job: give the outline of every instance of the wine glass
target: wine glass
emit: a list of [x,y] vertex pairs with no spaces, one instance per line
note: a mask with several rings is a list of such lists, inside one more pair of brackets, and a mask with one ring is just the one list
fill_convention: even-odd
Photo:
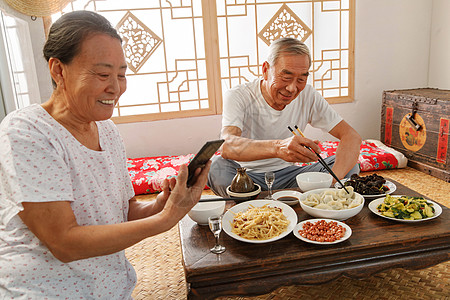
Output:
[[215,246],[209,250],[213,253],[218,254],[225,252],[226,248],[223,246],[219,244],[219,237],[220,233],[222,230],[222,216],[212,216],[208,218],[208,220],[209,226],[215,237]]
[[274,200],[273,196],[272,195],[272,186],[275,179],[275,173],[270,171],[265,173],[265,181],[268,188],[269,195],[264,199]]

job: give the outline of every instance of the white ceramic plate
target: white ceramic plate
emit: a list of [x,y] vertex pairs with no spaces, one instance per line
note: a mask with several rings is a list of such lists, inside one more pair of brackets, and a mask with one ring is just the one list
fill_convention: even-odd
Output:
[[[279,201],[267,200],[251,200],[236,205],[232,207],[227,211],[225,213],[222,219],[222,225],[224,232],[228,234],[231,237],[237,240],[250,243],[267,243],[278,240],[288,235],[293,229],[297,223],[297,215],[295,211],[289,206]],[[231,212],[237,213],[242,211],[246,211],[251,205],[255,207],[260,207],[266,205],[264,204],[269,204],[270,207],[276,207],[281,208],[283,213],[290,222],[287,230],[278,236],[265,240],[251,240],[243,238],[234,233],[232,233],[231,228],[234,217],[234,214]]]
[[[282,190],[284,191],[279,191],[273,194],[273,198],[281,202],[292,206],[298,203],[299,200],[302,193],[298,192],[299,191],[287,190]],[[293,197],[297,199],[297,200],[288,201],[280,200],[278,199],[282,197]]]
[[[301,222],[297,224],[293,230],[294,235],[301,240],[306,242],[308,243],[325,245],[330,244],[334,244],[342,242],[346,240],[351,236],[352,232],[351,228],[346,224],[339,221],[328,219],[310,219]],[[346,230],[344,236],[340,239],[333,242],[323,242],[313,241],[308,239],[301,236],[298,231],[303,228],[303,224],[307,222],[315,223],[319,221],[324,220],[328,222],[333,221],[339,223],[337,224],[343,226]]]
[[[436,218],[442,213],[442,209],[439,204],[433,201],[426,199],[428,203],[429,202],[432,203],[435,210],[434,215],[433,217],[426,218],[418,220],[407,220],[388,217],[383,215],[379,212],[377,208],[380,204],[384,202],[385,197],[377,199],[376,199],[370,202],[368,206],[369,209],[375,214],[379,216],[387,219],[396,221],[400,222],[413,223],[419,222],[426,221]],[[391,196],[393,197],[397,197],[398,198],[403,196]]]
[[[386,192],[388,193],[373,195],[366,195],[360,194],[366,199],[372,199],[382,197],[388,195],[386,194],[391,194],[396,190],[396,186],[394,183],[387,180],[386,181],[384,185],[388,187],[390,189]],[[337,181],[334,186],[336,187],[334,188],[342,188],[340,184]],[[346,181],[350,180],[349,178],[345,178],[341,180],[341,181],[344,185]]]

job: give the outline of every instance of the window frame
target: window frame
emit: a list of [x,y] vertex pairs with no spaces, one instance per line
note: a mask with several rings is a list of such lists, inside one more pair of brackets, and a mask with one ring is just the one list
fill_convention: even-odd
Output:
[[[201,0],[204,41],[205,58],[208,98],[209,107],[191,110],[183,110],[168,112],[162,112],[136,115],[114,116],[111,119],[117,124],[171,119],[217,115],[222,114],[222,79],[220,75],[220,64],[218,18],[217,13],[216,0]],[[324,97],[330,104],[354,102],[354,76],[355,70],[354,66],[355,44],[355,0],[348,0],[349,9],[348,48],[349,55],[348,60],[348,95],[330,98]],[[51,16],[44,18],[44,26],[47,33],[51,25]],[[133,104],[126,107],[137,106],[143,106],[147,104]],[[280,4],[288,4],[290,1],[279,1]],[[328,0],[321,0],[322,5]],[[262,63],[258,63],[258,68],[261,68]],[[312,4],[317,1],[309,0]],[[128,74],[127,77],[135,75],[133,74]]]

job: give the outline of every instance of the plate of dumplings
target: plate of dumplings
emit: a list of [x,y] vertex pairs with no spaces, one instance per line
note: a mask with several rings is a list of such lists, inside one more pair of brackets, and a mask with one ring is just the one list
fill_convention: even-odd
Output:
[[299,201],[302,208],[305,212],[314,217],[326,218],[341,221],[357,215],[362,209],[364,205],[364,197],[358,193],[354,191],[352,187],[346,187],[347,191],[343,189],[333,188],[323,188],[309,191],[301,195],[300,201]]

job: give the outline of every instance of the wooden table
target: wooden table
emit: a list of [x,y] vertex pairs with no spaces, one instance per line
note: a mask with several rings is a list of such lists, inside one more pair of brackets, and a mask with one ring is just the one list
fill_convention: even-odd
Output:
[[[332,245],[318,245],[306,243],[296,238],[292,233],[280,240],[265,244],[254,244],[237,241],[222,231],[220,239],[222,245],[226,246],[227,251],[219,256],[208,251],[214,244],[214,237],[207,226],[199,226],[187,216],[179,223],[183,262],[188,288],[188,299],[210,299],[225,295],[256,295],[268,293],[281,286],[297,285],[321,284],[343,276],[354,278],[368,277],[378,272],[391,268],[422,269],[446,261],[450,259],[450,210],[442,205],[443,213],[436,219],[412,224],[399,222],[382,218],[374,214],[367,208],[367,200],[365,206],[359,214],[345,221],[352,229],[352,236],[344,242]],[[390,179],[397,187],[395,195],[422,196],[416,192]],[[299,205],[293,206],[298,215],[298,222],[312,218],[303,211]]]

